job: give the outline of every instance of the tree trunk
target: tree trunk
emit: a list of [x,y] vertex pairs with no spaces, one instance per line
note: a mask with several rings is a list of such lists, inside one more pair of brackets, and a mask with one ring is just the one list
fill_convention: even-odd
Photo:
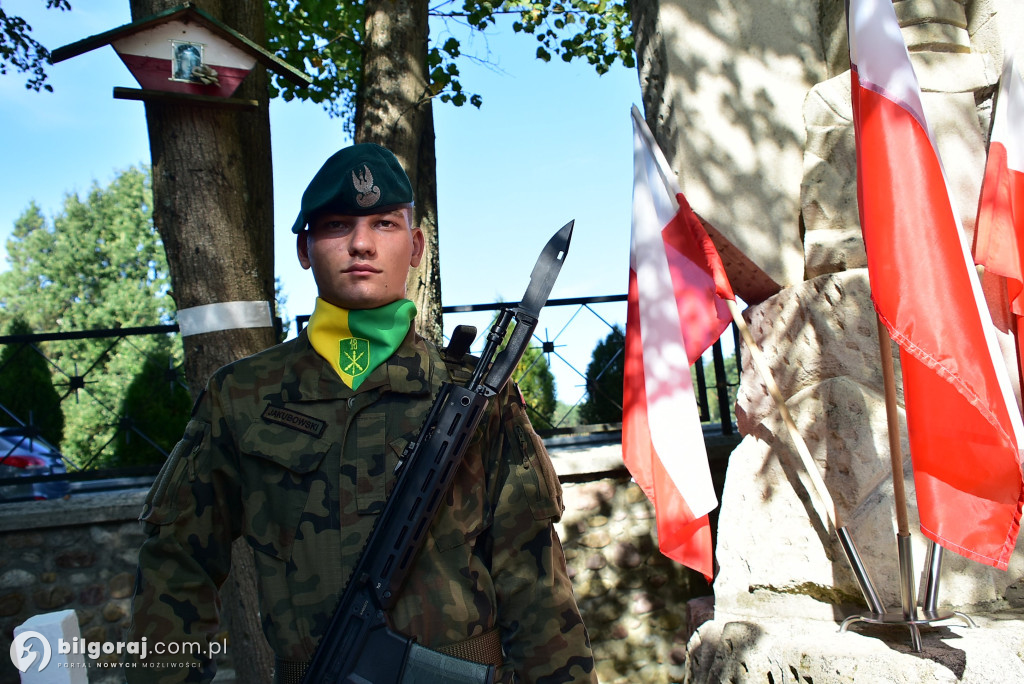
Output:
[[[258,110],[242,112],[187,104],[145,103],[151,150],[154,205],[153,217],[166,251],[174,299],[179,310],[212,303],[240,301],[274,301],[273,248],[273,207],[267,74],[258,66],[243,82],[235,96],[258,101]],[[255,576],[251,550],[244,544],[235,544],[231,575],[223,589],[225,620],[232,641],[229,649],[239,682],[271,682],[272,654],[262,635],[256,607]],[[254,328],[199,334],[183,338],[186,376],[194,397],[203,389],[213,370],[272,345],[277,341],[273,328]],[[262,1],[203,0],[194,4],[255,42],[265,44]],[[178,0],[130,0],[132,15],[136,20],[180,4]]]
[[417,327],[422,335],[438,343],[442,337],[440,274],[439,263],[436,168],[432,106],[428,90],[427,65],[429,27],[427,0],[365,0],[366,20],[361,84],[356,99],[355,136],[356,142],[378,142],[393,151],[409,175],[416,199],[414,222],[423,230],[426,243],[424,257],[419,268],[411,273],[408,283],[409,297],[418,308]]

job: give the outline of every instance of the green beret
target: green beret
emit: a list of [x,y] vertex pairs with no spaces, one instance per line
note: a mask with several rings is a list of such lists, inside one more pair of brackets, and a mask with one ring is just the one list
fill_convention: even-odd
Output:
[[358,216],[384,212],[399,206],[413,205],[413,194],[411,184],[407,175],[395,155],[387,149],[374,143],[361,143],[340,150],[328,159],[312,179],[302,196],[300,213],[292,227],[292,233],[301,233],[313,217],[319,212],[327,210],[345,215]]

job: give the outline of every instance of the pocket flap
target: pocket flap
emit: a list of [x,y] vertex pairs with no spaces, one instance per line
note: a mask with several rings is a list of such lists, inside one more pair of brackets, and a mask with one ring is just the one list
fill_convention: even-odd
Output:
[[525,412],[513,402],[511,427],[509,436],[513,447],[513,452],[519,454],[513,460],[512,467],[536,520],[548,519],[559,520],[564,510],[561,488],[552,464],[541,439],[533,429],[526,416]]
[[322,438],[326,428],[326,421],[289,408],[268,406],[261,418],[255,420],[242,436],[239,442],[241,453],[266,460],[297,474],[306,474],[317,469],[331,445],[330,441]]

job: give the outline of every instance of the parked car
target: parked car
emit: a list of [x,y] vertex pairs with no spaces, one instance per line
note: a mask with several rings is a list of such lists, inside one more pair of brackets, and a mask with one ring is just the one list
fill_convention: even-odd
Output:
[[62,475],[66,473],[65,464],[59,451],[29,429],[18,427],[0,428],[0,501],[4,502],[63,498],[69,494],[70,486],[66,479],[60,478],[24,483],[11,482],[11,479],[31,476]]

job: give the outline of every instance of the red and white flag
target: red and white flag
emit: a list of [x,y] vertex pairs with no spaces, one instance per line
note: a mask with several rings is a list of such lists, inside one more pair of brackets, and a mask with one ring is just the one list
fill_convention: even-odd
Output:
[[1024,226],[1024,76],[1011,51],[1006,56],[994,113],[986,168],[978,214],[975,245],[975,261],[991,271],[1008,279],[1008,288],[1013,314],[1024,316]]
[[965,557],[1006,570],[1018,534],[1022,501],[1021,454],[1019,448],[1024,431],[978,279],[923,110],[918,82],[907,52],[891,0],[849,0],[848,17],[860,219],[866,248],[873,300],[881,320],[900,347],[907,421],[921,528],[925,536]]
[[1024,73],[1010,50],[1005,56],[1004,67],[994,113],[986,168],[977,217],[974,254],[976,263],[985,266],[987,274],[1001,276],[1009,299],[1009,308],[1017,321],[1018,346],[1020,350],[1020,319],[1024,314]]
[[682,194],[676,194],[675,182],[665,176],[668,166],[639,113],[634,106],[634,180],[632,230],[625,352],[623,414],[623,453],[626,466],[655,507],[659,546],[663,554],[704,574],[710,580],[713,574],[713,553],[707,514],[719,504],[712,483],[689,367],[720,337],[732,319],[724,299],[734,298],[716,249]]

